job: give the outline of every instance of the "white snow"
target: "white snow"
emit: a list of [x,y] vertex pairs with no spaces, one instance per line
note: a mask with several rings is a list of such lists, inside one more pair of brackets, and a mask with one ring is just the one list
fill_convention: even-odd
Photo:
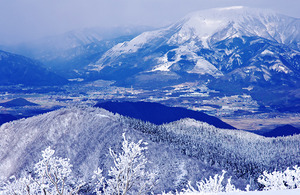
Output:
[[106,59],[111,58],[112,59],[116,58],[121,55],[126,54],[134,53],[136,52],[146,44],[151,42],[152,40],[160,37],[163,35],[163,31],[157,30],[155,31],[151,31],[145,32],[131,40],[132,41],[126,41],[122,43],[120,43],[116,45],[105,53],[95,64],[92,64],[88,65],[88,69],[92,71],[100,71],[105,67],[104,63]]
[[96,114],[96,116],[104,118],[111,118],[107,115],[101,114]]
[[190,73],[194,73],[202,75],[204,74],[208,74],[212,75],[216,77],[222,76],[223,75],[221,71],[219,71],[216,67],[206,60],[202,58],[198,58],[200,59],[197,59],[197,62],[195,67],[190,71],[187,72]]
[[196,53],[198,49],[199,51],[199,47],[195,45],[195,40],[190,42],[182,45],[175,49],[171,50],[171,52],[175,52],[174,58],[172,61],[168,61],[168,56],[167,58],[168,53],[167,53],[162,57],[158,58],[157,57],[158,65],[153,68],[150,72],[159,71],[170,71],[170,67],[178,62],[182,59],[182,56],[185,56],[187,60],[191,61],[195,63],[195,65],[193,69],[189,71],[186,72],[190,73],[193,73],[202,75],[207,74],[211,75],[215,77],[218,77],[223,75],[221,71],[220,71],[213,65],[202,57],[199,57]]
[[278,72],[282,72],[286,74],[288,74],[292,72],[289,68],[284,65],[278,60],[277,59],[277,63],[269,67],[270,70],[274,70]]
[[151,31],[145,32],[131,40],[132,41],[128,41],[121,43],[118,44],[109,51],[110,57],[117,55],[132,53],[136,52],[136,51],[144,46],[144,44],[148,43],[152,40],[156,38],[158,38],[163,34],[162,31],[158,30],[154,31]]
[[157,58],[159,65],[155,66],[150,72],[159,71],[170,71],[170,69],[169,69],[172,65],[176,63],[181,59],[180,56],[176,55],[176,59],[173,61],[168,61],[167,52],[163,57]]
[[184,180],[188,173],[186,169],[185,170],[185,166],[186,166],[184,161],[180,162],[180,163],[178,167],[180,171],[180,173],[177,177],[177,179],[174,183],[176,187],[177,186],[183,181],[181,180]]
[[271,51],[266,49],[267,50],[265,50],[260,54],[265,55],[273,55],[275,54]]

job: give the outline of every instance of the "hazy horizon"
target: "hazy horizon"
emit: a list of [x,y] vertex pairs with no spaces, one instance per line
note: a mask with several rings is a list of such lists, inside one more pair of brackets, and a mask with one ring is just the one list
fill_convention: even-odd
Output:
[[238,5],[256,8],[271,9],[277,12],[294,17],[299,18],[300,14],[299,10],[300,2],[291,0],[278,0],[274,1],[268,0],[253,0],[249,2],[246,0],[212,0],[208,2],[204,0],[109,0],[41,0],[9,0],[11,1],[0,0],[0,25],[2,30],[0,32],[0,44],[15,44],[45,37],[64,33],[70,31],[80,29],[98,27],[108,28],[120,26],[143,26],[160,27],[168,25],[178,20],[191,12],[212,8],[219,7],[237,6]]

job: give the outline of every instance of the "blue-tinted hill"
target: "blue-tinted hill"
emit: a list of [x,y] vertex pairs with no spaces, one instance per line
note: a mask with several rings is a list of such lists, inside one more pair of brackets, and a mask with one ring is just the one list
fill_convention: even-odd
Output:
[[200,121],[202,121],[219,128],[234,129],[234,127],[224,122],[217,118],[198,111],[194,111],[183,108],[177,107],[169,107],[158,103],[142,102],[113,102],[99,102],[94,106],[97,107],[103,108],[114,113],[117,113],[126,116],[146,121],[159,125],[179,120],[185,118],[191,118]]
[[24,56],[19,55],[3,51],[0,50],[0,81],[1,85],[16,85],[20,84],[28,86],[50,86],[63,85],[69,83],[66,79],[61,77],[45,68],[43,68],[41,63],[31,59]]
[[10,101],[2,103],[0,103],[0,106],[7,107],[16,107],[31,106],[38,106],[38,104],[33,103],[23,98],[16,98],[18,99],[14,99]]
[[298,128],[296,128],[290,125],[283,125],[285,126],[281,126],[277,127],[274,129],[270,131],[263,133],[262,135],[266,137],[271,137],[288,136],[298,134],[300,134],[300,129]]

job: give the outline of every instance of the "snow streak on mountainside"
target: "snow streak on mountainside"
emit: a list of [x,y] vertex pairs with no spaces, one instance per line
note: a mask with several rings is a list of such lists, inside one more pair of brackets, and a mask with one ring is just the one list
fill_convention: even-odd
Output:
[[122,133],[125,132],[128,139],[135,142],[142,139],[148,143],[148,149],[145,155],[149,161],[148,170],[157,172],[160,180],[155,187],[156,192],[166,191],[183,188],[188,180],[194,182],[218,173],[223,169],[228,170],[228,176],[232,176],[233,183],[241,189],[265,170],[282,170],[299,163],[299,136],[280,138],[266,138],[243,131],[219,129],[205,123],[189,119],[185,119],[168,124],[159,126],[137,120],[115,115],[103,109],[86,107],[82,108],[73,107],[62,109],[41,115],[4,124],[0,128],[0,171],[3,177],[8,177],[12,174],[18,174],[39,160],[40,152],[49,146],[56,150],[56,156],[69,157],[74,167],[73,169],[77,177],[83,177],[85,181],[92,176],[94,170],[99,166],[106,171],[112,164],[112,159],[109,158],[108,151],[110,147],[119,153],[122,140]]

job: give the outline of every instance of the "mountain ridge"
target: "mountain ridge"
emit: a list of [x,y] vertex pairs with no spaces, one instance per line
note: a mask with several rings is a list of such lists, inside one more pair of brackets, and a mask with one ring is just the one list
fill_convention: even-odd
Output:
[[45,68],[43,68],[41,63],[32,59],[28,58],[24,56],[11,53],[0,50],[0,81],[2,85],[11,85],[22,84],[31,86],[48,85],[52,86],[55,85],[61,85],[69,83],[67,80],[61,77]]

